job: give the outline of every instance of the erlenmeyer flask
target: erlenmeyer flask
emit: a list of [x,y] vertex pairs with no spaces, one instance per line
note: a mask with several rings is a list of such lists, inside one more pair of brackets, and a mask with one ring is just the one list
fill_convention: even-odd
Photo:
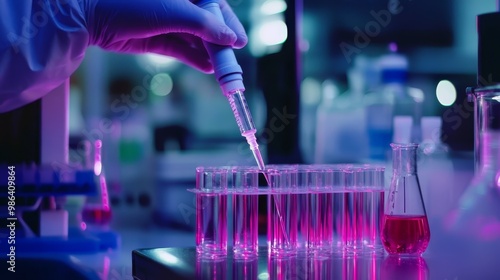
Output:
[[418,144],[391,144],[393,151],[393,175],[384,214],[382,235],[381,237],[386,251],[391,254],[399,254],[418,255],[424,252],[428,245],[430,238],[430,231],[424,204],[421,193],[417,172],[416,156]]
[[500,240],[500,85],[496,85],[487,87],[472,89],[468,89],[469,98],[474,101],[475,123],[475,162],[476,166],[475,175],[465,192],[460,199],[458,209],[452,223],[452,228],[456,233],[483,240]]

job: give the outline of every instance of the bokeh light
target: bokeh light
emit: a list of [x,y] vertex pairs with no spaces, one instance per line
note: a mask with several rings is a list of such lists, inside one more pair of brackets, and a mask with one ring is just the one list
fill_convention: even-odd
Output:
[[160,73],[158,74],[157,74],[152,78],[150,88],[151,86],[151,92],[156,95],[161,96],[165,96],[169,94],[172,91],[173,87],[173,81],[169,74],[165,73]]
[[456,100],[457,95],[455,87],[450,81],[446,80],[441,80],[438,84],[436,88],[436,95],[438,100],[441,105],[446,106],[451,106]]
[[283,43],[287,38],[287,27],[284,21],[280,20],[273,20],[262,24],[259,29],[259,38],[265,46],[266,45],[271,46]]

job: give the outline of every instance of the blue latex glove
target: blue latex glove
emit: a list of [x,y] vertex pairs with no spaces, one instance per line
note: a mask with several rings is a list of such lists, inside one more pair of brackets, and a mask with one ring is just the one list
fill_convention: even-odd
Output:
[[129,53],[155,53],[171,56],[203,72],[211,73],[213,69],[202,40],[217,44],[241,48],[247,44],[246,34],[241,24],[225,0],[219,0],[226,24],[220,22],[215,16],[186,0],[10,0],[0,1],[0,112],[8,111],[25,105],[43,96],[62,83],[77,69],[84,57],[86,48],[92,44],[110,51]]

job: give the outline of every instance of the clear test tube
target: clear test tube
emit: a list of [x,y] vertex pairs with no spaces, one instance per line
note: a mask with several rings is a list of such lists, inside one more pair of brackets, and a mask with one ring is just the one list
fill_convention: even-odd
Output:
[[355,193],[355,210],[357,211],[356,222],[356,227],[357,229],[354,249],[359,253],[368,251],[369,253],[371,250],[372,234],[371,229],[373,221],[374,203],[374,194],[373,189],[369,187],[369,186],[373,180],[372,176],[375,175],[373,168],[368,165],[364,165],[360,166],[357,166],[357,172],[355,172],[355,185],[354,189]]
[[371,165],[364,165],[364,189],[366,193],[364,202],[366,211],[365,220],[365,230],[363,238],[364,245],[367,251],[371,253],[383,253],[384,249],[381,238],[381,232],[383,223],[384,209],[384,177],[385,169],[383,166]]
[[296,166],[296,168],[289,171],[291,175],[291,183],[293,191],[292,198],[292,205],[294,205],[293,217],[292,221],[296,221],[295,228],[292,232],[291,240],[293,240],[298,255],[302,255],[307,252],[309,233],[310,228],[309,221],[309,191],[308,189],[309,185],[308,181],[309,177],[309,167],[303,166]]
[[355,204],[356,218],[355,222],[356,226],[356,235],[354,240],[355,242],[353,248],[358,254],[364,251],[369,234],[369,228],[370,220],[372,213],[372,192],[366,187],[366,169],[361,166],[357,166],[355,172],[355,177],[354,191],[355,197],[354,202]]
[[308,247],[310,252],[316,257],[321,257],[326,253],[330,253],[332,247],[333,215],[333,197],[329,191],[326,181],[329,181],[330,173],[328,168],[317,167],[309,171],[309,184],[310,198],[309,196],[310,207],[309,220],[310,226]]
[[235,167],[232,171],[233,197],[233,250],[235,259],[245,259],[256,258],[258,253],[258,191],[259,169],[255,168],[241,167]]
[[345,189],[345,175],[341,166],[337,165],[332,166],[332,196],[333,203],[332,218],[333,233],[332,231],[332,253],[340,253],[344,252],[345,247],[347,238],[346,239],[347,229],[345,219],[345,196],[346,198]]
[[291,189],[288,184],[291,182],[289,173],[272,169],[266,171],[271,189],[270,193],[268,196],[268,246],[270,255],[281,257],[293,255],[294,251],[294,243],[289,237],[295,235],[294,230],[296,230],[296,221],[292,220],[297,217],[291,214],[293,210]]
[[360,202],[359,195],[356,184],[359,183],[359,178],[362,177],[362,170],[357,167],[350,166],[343,169],[345,182],[344,211],[345,209],[344,221],[346,229],[345,236],[345,241],[347,252],[352,253],[358,252],[362,247],[360,235],[362,229],[360,225],[360,221],[362,214],[362,209],[360,206]]
[[334,210],[333,205],[333,176],[334,170],[330,167],[326,168],[323,168],[321,178],[323,186],[319,191],[321,192],[320,195],[321,206],[320,211],[320,221],[321,219],[323,237],[322,244],[322,251],[330,253],[332,249],[333,245],[333,214]]
[[196,187],[197,191],[196,196],[196,248],[197,252],[201,258],[215,259],[226,256],[227,252],[227,206],[228,168],[212,168],[200,167],[196,169]]

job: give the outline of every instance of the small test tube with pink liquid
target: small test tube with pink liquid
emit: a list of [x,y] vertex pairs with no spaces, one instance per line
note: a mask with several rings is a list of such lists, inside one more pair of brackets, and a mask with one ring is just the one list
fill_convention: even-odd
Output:
[[365,229],[362,237],[365,252],[376,253],[383,253],[384,249],[381,237],[381,232],[383,224],[384,210],[384,178],[385,168],[380,166],[372,165],[366,165],[363,167],[364,171],[364,178],[363,187],[366,194],[364,198],[364,202],[366,209],[364,216],[364,223]]
[[201,258],[216,259],[227,256],[227,202],[228,172],[228,168],[207,168],[199,167],[196,171],[196,186],[197,190],[196,199],[196,249],[198,254]]
[[235,259],[249,259],[257,257],[258,251],[258,202],[259,170],[256,168],[249,168],[237,167],[232,170],[233,196],[233,250]]
[[296,217],[293,213],[295,205],[292,205],[293,200],[292,199],[293,195],[291,192],[290,181],[291,183],[290,173],[279,170],[266,170],[271,190],[268,199],[268,245],[270,255],[279,256],[289,256],[296,253],[295,241],[290,238],[296,235],[297,224]]
[[345,249],[346,245],[346,240],[345,236],[347,232],[345,222],[345,175],[342,168],[337,165],[332,167],[332,194],[333,198],[332,223],[333,228],[332,237],[332,253],[343,253]]
[[308,182],[309,178],[309,168],[302,166],[295,166],[295,168],[290,171],[292,175],[291,179],[292,179],[291,183],[293,188],[294,193],[292,196],[292,206],[294,204],[293,219],[296,223],[294,231],[291,232],[294,234],[289,237],[294,243],[294,247],[299,255],[307,254],[309,242],[310,222],[309,215],[309,196],[310,196],[308,188],[309,186]]
[[308,247],[309,253],[317,256],[331,252],[333,240],[333,194],[331,193],[332,175],[333,175],[330,168],[322,168],[318,167],[310,170],[308,173],[309,178],[308,183],[309,184],[308,189],[310,193],[309,200],[310,205],[309,210],[309,219],[310,223]]

